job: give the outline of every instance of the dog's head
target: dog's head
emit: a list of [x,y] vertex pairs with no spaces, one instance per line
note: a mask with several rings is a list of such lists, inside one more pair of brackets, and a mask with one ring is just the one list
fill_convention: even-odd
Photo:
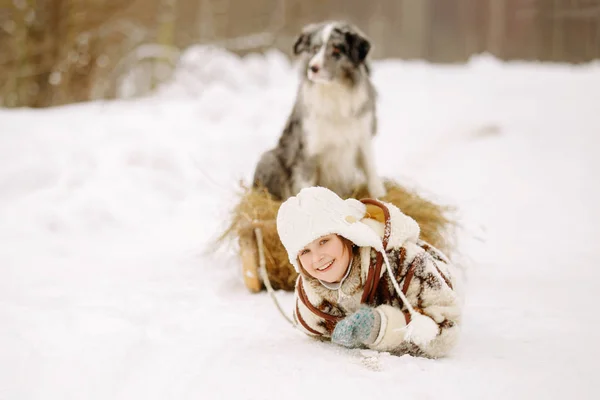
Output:
[[317,83],[346,82],[353,83],[360,68],[364,65],[371,46],[364,34],[351,24],[344,22],[326,22],[318,24],[312,24],[305,27],[297,39],[294,46],[294,53],[302,57],[307,78],[311,81]]

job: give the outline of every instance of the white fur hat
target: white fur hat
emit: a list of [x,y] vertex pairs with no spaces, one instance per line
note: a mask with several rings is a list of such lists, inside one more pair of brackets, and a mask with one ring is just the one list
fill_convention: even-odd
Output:
[[299,267],[297,261],[298,254],[302,248],[319,237],[331,234],[337,234],[349,240],[359,246],[369,246],[379,251],[383,251],[382,238],[371,228],[360,221],[365,215],[367,206],[355,199],[344,200],[332,191],[323,187],[311,187],[303,189],[295,196],[289,198],[280,206],[277,217],[277,228],[279,236],[288,254],[289,261],[299,273]]

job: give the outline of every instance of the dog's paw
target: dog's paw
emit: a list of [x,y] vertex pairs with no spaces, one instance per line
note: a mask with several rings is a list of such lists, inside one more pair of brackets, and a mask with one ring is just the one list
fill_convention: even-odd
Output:
[[387,192],[382,182],[380,181],[376,181],[378,182],[373,182],[369,183],[368,188],[370,196],[370,197],[375,198],[380,198],[386,195]]

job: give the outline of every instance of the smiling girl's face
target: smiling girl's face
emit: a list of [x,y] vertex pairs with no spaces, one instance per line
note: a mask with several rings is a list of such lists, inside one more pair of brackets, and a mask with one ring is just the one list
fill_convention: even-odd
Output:
[[308,244],[299,252],[298,257],[301,264],[308,274],[317,279],[330,283],[335,283],[340,281],[345,275],[350,262],[351,252],[349,248],[339,236],[335,234],[331,234],[319,238]]

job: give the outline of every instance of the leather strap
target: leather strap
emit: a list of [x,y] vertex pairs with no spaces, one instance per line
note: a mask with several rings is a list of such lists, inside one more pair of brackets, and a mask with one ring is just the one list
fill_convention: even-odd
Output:
[[414,275],[414,260],[410,265],[404,279],[404,283],[402,289],[403,294],[406,296],[409,286]]
[[[361,303],[371,303],[374,301],[381,276],[381,271],[383,263],[383,255],[378,252],[376,258],[375,264],[370,265],[365,285],[361,299]],[[360,201],[364,204],[369,204],[377,206],[383,211],[385,220],[384,235],[382,240],[384,252],[386,250],[390,235],[391,235],[391,220],[389,210],[382,202],[374,199],[363,199]]]
[[321,335],[321,333],[311,328],[305,321],[302,317],[299,310],[298,302],[296,302],[296,316],[298,321],[306,330],[315,335]]
[[447,284],[449,288],[453,290],[453,286],[451,282],[449,280],[443,273],[436,264],[435,266],[438,272],[444,280],[446,284]]
[[305,291],[303,285],[303,280],[300,276],[298,283],[298,292],[299,298],[302,302],[311,312],[320,317],[334,324],[334,326],[338,322],[344,318],[332,315],[320,310],[311,303],[308,299]]

